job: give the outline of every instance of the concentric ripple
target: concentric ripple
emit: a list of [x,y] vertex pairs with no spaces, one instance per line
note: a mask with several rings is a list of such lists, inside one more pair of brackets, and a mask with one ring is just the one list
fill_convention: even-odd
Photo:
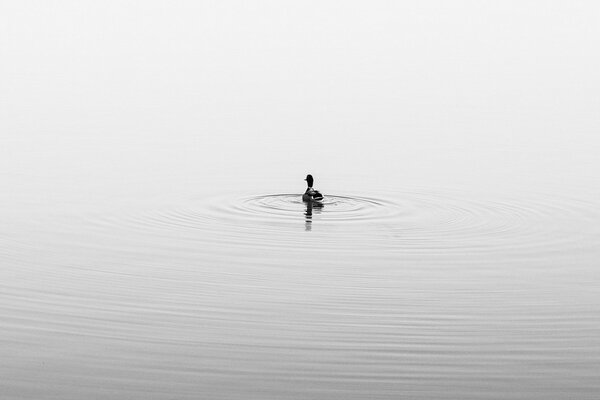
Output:
[[[372,220],[394,217],[400,210],[397,204],[387,200],[372,198],[329,195],[322,202],[312,205],[313,214],[319,214],[323,221],[341,221]],[[275,216],[285,219],[291,218],[296,220],[299,213],[305,212],[312,206],[302,201],[300,194],[274,194],[249,197],[241,199],[238,203],[231,205],[230,210],[236,213],[241,217],[256,217]],[[220,210],[226,212],[228,210]]]
[[[319,244],[311,243],[312,248],[325,250],[333,243],[344,243],[349,247],[358,246],[381,250],[388,250],[445,253],[518,252],[533,253],[543,249],[544,253],[568,250],[589,242],[581,237],[598,236],[598,229],[589,222],[591,216],[598,217],[595,208],[587,202],[541,195],[507,198],[500,195],[475,195],[429,190],[412,190],[385,197],[369,197],[330,195],[320,204],[311,206],[301,200],[301,194],[277,194],[246,196],[226,196],[189,200],[182,204],[120,217],[118,222],[103,221],[108,224],[117,223],[141,231],[163,235],[175,232],[180,239],[201,237],[209,241],[220,240],[250,248],[286,246],[292,248],[305,241],[306,237],[297,238],[297,233],[308,230],[321,235]],[[571,236],[565,232],[577,232]]]

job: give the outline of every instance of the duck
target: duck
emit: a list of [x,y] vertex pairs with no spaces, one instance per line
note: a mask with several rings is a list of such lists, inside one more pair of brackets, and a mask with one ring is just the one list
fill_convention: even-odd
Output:
[[308,187],[302,197],[303,202],[319,202],[323,200],[323,195],[312,187],[313,185],[314,180],[312,175],[308,174],[305,179],[306,182]]

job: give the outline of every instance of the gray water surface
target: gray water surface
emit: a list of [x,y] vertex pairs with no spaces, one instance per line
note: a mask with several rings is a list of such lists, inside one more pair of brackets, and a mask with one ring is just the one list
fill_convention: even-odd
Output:
[[182,199],[158,207],[64,216],[32,221],[16,236],[2,235],[2,372],[4,393],[10,398],[78,398],[88,396],[134,398],[303,398],[308,397],[361,398],[565,398],[593,398],[600,388],[597,377],[600,361],[597,270],[600,212],[594,202],[541,194],[524,196],[480,195],[419,187],[372,197],[326,194],[324,205],[308,214],[300,193],[255,195],[237,193]]

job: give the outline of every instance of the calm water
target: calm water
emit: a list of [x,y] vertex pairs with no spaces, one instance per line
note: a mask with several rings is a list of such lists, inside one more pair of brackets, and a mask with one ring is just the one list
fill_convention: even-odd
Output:
[[[268,2],[88,2],[3,2],[0,13],[0,399],[46,399],[600,399],[600,75],[598,5],[594,2],[433,2]],[[309,209],[301,200],[306,173],[315,175],[315,186],[326,196],[323,206]]]
[[594,398],[600,389],[599,257],[600,215],[597,198],[537,191],[502,192],[457,190],[411,185],[398,190],[327,193],[323,208],[308,209],[300,198],[303,175],[297,177],[298,193],[262,193],[211,186],[214,193],[163,197],[137,205],[132,200],[103,205],[21,206],[16,214],[6,213],[1,239],[2,274],[1,297],[2,388],[5,398],[255,398],[540,398]]

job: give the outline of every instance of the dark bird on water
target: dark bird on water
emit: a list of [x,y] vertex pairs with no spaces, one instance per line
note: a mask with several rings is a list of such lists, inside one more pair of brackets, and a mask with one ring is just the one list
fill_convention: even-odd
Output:
[[304,202],[308,202],[317,201],[318,202],[323,200],[323,195],[312,187],[314,181],[313,176],[309,174],[305,179],[307,183],[307,188],[305,192],[302,197],[302,198]]

